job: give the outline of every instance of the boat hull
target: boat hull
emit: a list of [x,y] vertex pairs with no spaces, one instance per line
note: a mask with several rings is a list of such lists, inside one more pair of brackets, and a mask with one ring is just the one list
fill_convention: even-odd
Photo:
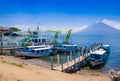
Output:
[[51,53],[47,53],[37,54],[32,53],[34,54],[30,53],[26,53],[22,52],[22,54],[21,52],[22,56],[26,57],[37,58],[42,57],[46,57],[51,55]]
[[[110,53],[104,52],[102,53],[104,54],[97,54],[97,52],[102,52],[102,50],[100,51],[99,49],[96,53],[95,51],[95,55],[94,53],[89,56],[88,59],[88,66],[92,69],[98,69],[102,68],[105,64],[108,58],[109,54]],[[103,49],[103,51],[104,51],[104,50]],[[94,57],[93,58],[93,56],[94,56]]]
[[105,64],[105,61],[98,62],[94,61],[89,61],[88,64],[89,68],[92,69],[98,69],[102,68]]

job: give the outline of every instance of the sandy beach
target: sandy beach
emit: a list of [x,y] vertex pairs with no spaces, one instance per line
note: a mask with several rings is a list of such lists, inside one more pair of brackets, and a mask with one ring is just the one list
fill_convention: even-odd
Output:
[[[10,56],[6,56],[0,55],[0,81],[111,81],[108,75],[100,74],[97,75],[97,74],[80,73],[74,73],[70,74],[58,71],[52,70],[50,68],[49,64],[48,64],[45,62],[41,60],[36,59],[24,60],[26,59],[21,59],[17,57]],[[34,63],[34,61],[39,61],[37,62],[39,63]]]

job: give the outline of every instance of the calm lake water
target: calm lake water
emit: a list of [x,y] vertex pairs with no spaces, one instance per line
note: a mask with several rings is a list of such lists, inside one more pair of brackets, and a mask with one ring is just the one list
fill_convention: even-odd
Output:
[[71,39],[72,43],[78,44],[80,46],[89,46],[94,43],[96,42],[97,43],[101,43],[102,42],[104,44],[109,44],[110,45],[110,49],[111,51],[110,56],[109,56],[106,64],[103,68],[103,73],[105,73],[109,71],[110,69],[114,69],[115,70],[120,71],[120,35],[73,35]]
[[[114,69],[115,70],[120,71],[120,35],[116,35],[118,34],[114,35],[72,35],[70,41],[71,42],[74,44],[76,44],[83,47],[84,46],[90,46],[92,44],[97,43],[101,43],[102,42],[104,44],[109,44],[110,46],[110,48],[111,52],[109,56],[106,64],[102,69],[103,73],[107,73],[110,69]],[[10,40],[8,37],[10,43],[11,41],[14,42],[14,40]],[[15,39],[19,40],[22,38],[17,38]]]

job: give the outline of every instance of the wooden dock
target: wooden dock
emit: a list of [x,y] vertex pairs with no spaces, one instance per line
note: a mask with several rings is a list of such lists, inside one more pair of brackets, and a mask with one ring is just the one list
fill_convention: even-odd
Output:
[[[59,55],[57,56],[58,66],[53,66],[53,62],[52,61],[53,61],[53,57],[51,56],[51,69],[54,70],[63,71],[61,72],[66,71],[74,67],[75,69],[75,65],[78,64],[78,67],[82,67],[80,66],[85,62],[83,61],[87,61],[87,59],[91,53],[93,51],[91,50],[88,51],[87,48],[85,53],[83,49],[80,50],[78,50],[78,56],[76,57],[74,56],[75,52],[76,51],[70,51],[70,53],[67,57],[65,53],[64,56],[64,57],[66,57],[61,59],[62,63],[60,65],[59,61],[60,63],[60,59]],[[73,55],[73,59],[72,57]],[[64,61],[66,62],[63,62]]]
[[2,50],[8,50],[19,49],[24,48],[22,47],[3,47]]
[[66,71],[64,70],[68,69],[76,64],[80,63],[87,59],[87,58],[90,54],[90,53],[86,56],[81,56],[76,58],[71,61],[69,61],[65,63],[63,63],[63,64],[56,67],[53,67],[53,69],[60,71]]
[[19,47],[21,46],[17,47],[19,46],[15,47],[2,47],[2,49],[0,49],[1,50],[1,54],[5,54],[2,52],[9,51],[10,51],[10,55],[14,55],[15,49],[20,49],[24,47]]
[[[93,46],[91,46],[91,48],[86,47],[86,46],[82,48],[83,47],[78,48],[78,50],[76,53],[75,50],[68,51],[70,52],[68,56],[67,57],[65,52],[64,54],[64,58],[60,59],[59,55],[58,53],[57,58],[58,66],[53,66],[53,56],[51,56],[51,69],[54,70],[69,72],[69,70],[73,69],[76,73],[77,70],[76,69],[77,67],[79,71],[82,67],[83,67],[87,65],[87,62],[88,58],[92,52],[98,49],[98,47],[99,49],[101,44],[97,44]],[[77,52],[78,56],[76,57],[75,55]],[[60,61],[61,59],[62,63],[60,65]]]

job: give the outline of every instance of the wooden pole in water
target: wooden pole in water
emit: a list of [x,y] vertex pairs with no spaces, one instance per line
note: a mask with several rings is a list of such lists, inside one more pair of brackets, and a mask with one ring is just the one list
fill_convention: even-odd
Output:
[[74,61],[74,70],[76,73],[76,60],[75,55],[75,51],[73,51]]
[[67,66],[69,69],[69,56],[67,56]]
[[1,54],[3,54],[3,33],[1,31]]
[[81,48],[78,48],[78,56],[79,60],[78,64],[78,68],[80,71],[80,60]]
[[72,51],[70,51],[70,61],[72,61]]
[[81,50],[82,49],[78,48],[78,53],[79,61],[80,63],[80,54]]
[[60,65],[60,61],[59,54],[57,54],[57,61],[58,65]]
[[63,73],[63,59],[61,57],[61,67]]
[[51,55],[51,70],[53,70],[53,55]]
[[82,54],[82,61],[84,57],[84,54],[83,47],[81,52]]
[[67,56],[66,52],[64,52],[64,56],[65,64],[67,61]]

